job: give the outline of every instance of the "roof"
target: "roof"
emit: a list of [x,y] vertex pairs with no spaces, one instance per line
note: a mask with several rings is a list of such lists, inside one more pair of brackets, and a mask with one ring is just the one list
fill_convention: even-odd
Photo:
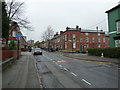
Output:
[[83,32],[87,33],[85,32],[89,33],[92,32],[92,33],[96,32],[95,33],[97,32],[102,33],[106,33],[102,30],[94,30],[82,29],[81,30],[74,28],[72,28],[65,31],[78,31]]
[[90,30],[82,29],[81,32],[88,32],[88,33],[90,32],[95,33],[93,32],[97,33],[95,32],[104,33],[104,31],[102,30]]
[[120,4],[118,4],[118,5],[107,11],[104,13],[108,13],[118,8],[120,8]]

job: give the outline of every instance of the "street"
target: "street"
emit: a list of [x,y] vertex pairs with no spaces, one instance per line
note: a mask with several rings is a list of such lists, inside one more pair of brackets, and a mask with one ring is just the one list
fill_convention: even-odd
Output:
[[104,63],[100,63],[87,61],[76,60],[76,59],[65,57],[60,54],[57,54],[43,51],[43,55],[41,55],[35,56],[37,67],[42,78],[43,87],[50,88],[118,88],[118,73],[119,67],[118,69],[117,65],[108,64]]
[[3,88],[118,88],[118,70],[120,70],[117,65],[118,64],[111,64],[89,61],[79,60],[63,56],[63,54],[54,52],[49,52],[43,51],[43,55],[38,55],[34,56],[33,57],[32,52],[26,52],[22,53],[22,55],[19,60],[18,60],[9,67],[4,71],[3,72]]

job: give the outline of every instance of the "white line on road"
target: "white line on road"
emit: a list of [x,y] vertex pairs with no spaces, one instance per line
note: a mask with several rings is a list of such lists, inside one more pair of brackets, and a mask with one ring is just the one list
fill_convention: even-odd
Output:
[[54,63],[57,64],[58,66],[58,63]]
[[59,67],[62,67],[62,65],[59,65]]
[[71,72],[72,75],[77,76],[75,73]]
[[64,68],[64,70],[69,71],[67,68]]
[[90,85],[92,84],[90,83],[84,79],[82,79],[83,81]]

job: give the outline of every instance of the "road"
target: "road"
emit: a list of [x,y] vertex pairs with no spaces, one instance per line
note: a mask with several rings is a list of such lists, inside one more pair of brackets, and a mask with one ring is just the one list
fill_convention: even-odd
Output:
[[118,71],[120,70],[117,65],[112,64],[100,63],[88,61],[78,60],[71,58],[65,57],[60,54],[52,53],[43,51],[43,55],[41,55],[35,56],[36,61],[36,65],[42,80],[43,87],[48,88],[118,88]]

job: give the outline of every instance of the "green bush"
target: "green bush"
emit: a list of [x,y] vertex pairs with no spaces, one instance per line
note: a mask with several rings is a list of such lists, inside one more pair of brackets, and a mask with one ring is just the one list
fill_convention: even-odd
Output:
[[17,49],[17,45],[15,41],[10,41],[9,48],[10,50],[14,50]]
[[109,47],[110,48],[88,48],[87,51],[88,49],[88,54],[92,55],[101,56],[101,53],[103,53],[105,57],[119,58],[120,58],[120,47],[113,48]]

